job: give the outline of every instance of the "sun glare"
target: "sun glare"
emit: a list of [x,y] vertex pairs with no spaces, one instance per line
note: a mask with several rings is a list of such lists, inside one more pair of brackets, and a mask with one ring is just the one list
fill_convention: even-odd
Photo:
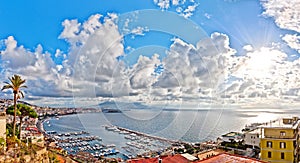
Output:
[[273,73],[272,73],[275,69],[277,62],[280,61],[284,57],[282,52],[269,48],[263,47],[258,50],[255,50],[251,52],[248,52],[247,57],[243,64],[238,71],[238,74],[243,76],[244,77],[257,78],[261,79],[262,78],[271,78]]

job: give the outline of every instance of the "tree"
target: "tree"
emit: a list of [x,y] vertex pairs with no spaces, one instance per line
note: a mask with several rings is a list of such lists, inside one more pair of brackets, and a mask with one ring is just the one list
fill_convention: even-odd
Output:
[[[27,116],[31,118],[37,118],[38,116],[34,109],[33,109],[29,106],[25,104],[17,104],[17,108],[16,115],[19,116],[20,120],[19,134],[19,138],[21,138],[21,128],[23,120],[23,118]],[[13,115],[14,113],[14,106],[10,106],[6,111],[7,114]]]
[[23,88],[27,88],[27,86],[23,84],[27,81],[21,78],[21,76],[15,74],[13,77],[9,78],[8,78],[10,82],[5,82],[3,83],[7,84],[2,87],[2,91],[8,89],[12,89],[14,96],[14,110],[13,127],[13,137],[15,137],[16,125],[16,118],[17,104],[17,100],[24,97],[24,95],[22,91],[19,89]]

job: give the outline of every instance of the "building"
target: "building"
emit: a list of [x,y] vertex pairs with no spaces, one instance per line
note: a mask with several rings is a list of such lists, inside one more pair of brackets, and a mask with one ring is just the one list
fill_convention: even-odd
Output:
[[260,146],[260,142],[261,136],[260,138],[261,132],[261,130],[259,129],[255,129],[251,131],[247,131],[243,134],[245,135],[244,142],[244,144],[252,146],[253,148],[255,147],[259,148]]
[[232,132],[222,135],[222,138],[223,142],[241,142],[243,141],[243,137],[244,137],[242,133],[235,132]]
[[299,144],[299,127],[300,121],[298,117],[295,117],[291,118],[285,118],[274,121],[273,121],[262,126],[261,127],[261,141],[260,145],[261,153],[261,160],[266,161],[273,163],[291,163],[298,162]]
[[6,116],[5,112],[0,112],[0,138],[4,138],[5,141],[6,139]]
[[244,157],[236,155],[225,153],[220,153],[222,154],[218,154],[203,160],[197,161],[197,163],[264,163],[264,161],[262,161],[251,158]]
[[221,154],[219,153],[224,153],[225,151],[218,149],[209,149],[211,150],[204,151],[197,154],[198,159],[201,160],[207,159],[216,155]]
[[175,154],[177,155],[164,156],[153,158],[146,158],[136,159],[128,160],[127,163],[156,163],[160,162],[165,163],[186,163],[193,162],[196,158],[190,155],[186,154],[185,155],[179,154]]

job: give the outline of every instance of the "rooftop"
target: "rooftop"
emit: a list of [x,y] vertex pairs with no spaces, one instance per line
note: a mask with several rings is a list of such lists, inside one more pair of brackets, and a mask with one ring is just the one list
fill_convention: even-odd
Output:
[[245,133],[256,134],[261,134],[261,129],[258,128],[247,132]]
[[230,132],[221,136],[224,137],[229,137],[242,136],[242,134],[237,132]]
[[238,162],[249,163],[266,163],[263,161],[257,160],[250,158],[248,158],[240,156],[224,153],[216,155],[204,160],[199,161],[196,163],[234,163]]
[[294,117],[292,118],[284,118],[271,121],[260,126],[258,127],[265,128],[288,128],[295,129],[299,126],[300,122],[300,118],[299,120],[298,117]]
[[[161,158],[163,163],[189,163],[190,161],[183,156],[179,154],[171,156],[165,156],[159,157]],[[142,158],[140,159],[136,159],[128,160],[127,163],[157,163],[159,158],[150,158],[146,159],[147,158]]]

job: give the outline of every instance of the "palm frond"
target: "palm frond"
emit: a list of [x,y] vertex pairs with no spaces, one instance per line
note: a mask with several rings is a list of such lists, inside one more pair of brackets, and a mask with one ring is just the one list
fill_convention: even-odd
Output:
[[8,85],[4,85],[1,90],[2,91],[6,89],[13,89],[13,86],[9,84]]
[[24,98],[24,95],[22,91],[19,91],[17,95],[18,100],[19,99]]

